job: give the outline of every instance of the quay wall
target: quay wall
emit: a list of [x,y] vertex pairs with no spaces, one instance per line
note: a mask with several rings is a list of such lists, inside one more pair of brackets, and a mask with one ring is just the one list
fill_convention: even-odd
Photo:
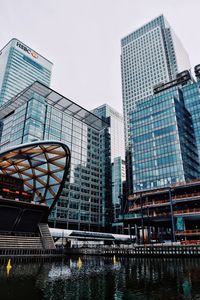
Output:
[[15,249],[9,249],[11,248],[5,249],[1,249],[0,247],[0,258],[4,258],[9,257],[7,258],[14,257],[35,258],[40,258],[40,257],[44,258],[63,257],[64,255],[64,250],[62,249]]
[[110,256],[133,257],[200,257],[200,245],[191,245],[185,246],[179,245],[181,246],[141,246],[129,248],[75,248],[71,248],[65,249],[65,254],[70,255],[93,255]]

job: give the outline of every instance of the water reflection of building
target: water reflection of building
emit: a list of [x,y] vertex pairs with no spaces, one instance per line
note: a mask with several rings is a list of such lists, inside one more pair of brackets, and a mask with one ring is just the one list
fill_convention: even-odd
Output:
[[120,273],[120,269],[116,269],[113,264],[111,259],[103,259],[99,257],[82,257],[82,267],[78,268],[77,264],[78,258],[68,259],[62,263],[53,263],[49,270],[48,277],[43,278],[43,286],[41,286],[44,292],[45,296],[51,299],[53,295],[58,295],[70,300],[79,299],[111,299],[115,293],[117,288],[117,279],[120,275],[120,277],[125,277],[124,274],[121,274]]
[[166,258],[162,259],[156,258],[152,259],[146,258],[132,258],[119,260],[117,257],[119,268],[115,268],[113,262],[113,258],[93,257],[82,257],[82,267],[78,269],[77,264],[78,258],[74,257],[73,259],[67,258],[63,261],[51,262],[41,262],[31,264],[13,261],[13,267],[8,278],[5,271],[5,267],[1,264],[0,272],[1,288],[1,299],[22,299],[22,295],[29,299],[68,299],[66,300],[83,299],[91,300],[94,299],[151,299],[156,300],[165,299],[198,299],[199,291],[199,259],[184,259],[180,258],[172,259]]
[[26,89],[16,98],[9,101],[0,108],[0,118],[3,124],[3,129],[1,141],[3,150],[9,146],[37,140],[58,140],[68,145],[71,151],[71,167],[70,178],[66,183],[56,207],[49,218],[51,225],[67,228],[97,230],[105,226],[107,220],[109,222],[109,207],[111,202],[109,195],[111,182],[110,181],[110,138],[108,130],[108,124],[70,100],[38,82],[36,82]]

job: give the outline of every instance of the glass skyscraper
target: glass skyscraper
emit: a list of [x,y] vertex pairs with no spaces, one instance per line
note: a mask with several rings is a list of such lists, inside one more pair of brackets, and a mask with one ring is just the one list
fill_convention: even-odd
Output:
[[175,78],[176,74],[186,69],[189,69],[190,65],[188,56],[180,41],[173,31],[163,15],[161,15],[133,32],[121,40],[121,61],[122,79],[123,101],[124,114],[126,123],[128,114],[131,110],[135,108],[137,101],[153,93],[153,86],[159,83],[168,81]]
[[118,212],[119,214],[123,208],[123,200],[124,186],[126,178],[125,163],[125,152],[124,129],[124,125],[123,116],[113,108],[106,104],[104,104],[91,111],[99,117],[109,122],[110,126],[109,131],[110,129],[111,145],[111,151],[112,173],[112,201],[114,212],[114,220]]
[[[193,124],[195,134],[197,145],[199,156],[200,159],[200,72],[199,72],[197,77],[197,81],[190,81],[190,83],[182,87],[182,90],[184,97],[185,104],[190,113],[191,113]],[[198,65],[198,66],[200,70],[200,65]]]
[[122,157],[116,157],[113,162],[112,165],[112,200],[114,211],[114,220],[117,219],[118,215],[122,213],[123,213],[124,207],[124,200],[126,196],[126,191],[125,187],[126,181],[126,176],[125,161],[120,158]]
[[131,180],[132,176],[131,172],[131,139],[129,113],[136,108],[136,103],[147,96],[153,94],[153,87],[162,82],[166,82],[175,78],[177,73],[190,68],[189,58],[179,39],[173,31],[165,18],[161,15],[136,30],[125,37],[121,41],[121,62],[122,84],[123,107],[124,115],[127,164],[128,178],[127,176],[129,192],[131,192],[131,188],[132,184]]
[[124,130],[124,124],[123,115],[107,104],[104,104],[91,111],[99,117],[102,118],[110,123],[111,144],[111,161],[113,162],[115,157],[121,157],[124,161],[125,157],[125,151]]
[[[15,145],[38,140],[58,140],[63,142],[70,148],[71,154],[71,165],[70,178],[66,183],[56,207],[52,213],[49,220],[52,225],[66,228],[88,230],[99,230],[106,227],[109,222],[111,202],[111,172],[110,149],[110,136],[108,128],[108,124],[90,112],[81,107],[72,101],[54,91],[48,87],[38,82],[34,82],[29,88],[24,90],[19,96],[6,102],[0,109],[0,118],[3,124],[3,129],[1,141],[2,149]],[[39,167],[35,166],[36,172],[40,172]],[[58,167],[55,162],[55,170]]]
[[20,41],[14,38],[0,51],[0,105],[1,105],[19,93],[25,88],[27,87],[36,80],[37,80],[49,86],[50,84],[52,66],[53,64],[48,60],[30,48]]
[[130,114],[130,126],[132,150],[132,160],[133,188],[134,192],[141,190],[162,187],[170,184],[192,180],[200,177],[199,168],[200,141],[199,137],[200,125],[199,119],[200,113],[200,106],[199,102],[200,96],[199,81],[195,82],[189,78],[182,86],[177,79],[177,85],[175,80],[167,84],[165,88],[158,93],[148,97],[138,102],[135,109]]

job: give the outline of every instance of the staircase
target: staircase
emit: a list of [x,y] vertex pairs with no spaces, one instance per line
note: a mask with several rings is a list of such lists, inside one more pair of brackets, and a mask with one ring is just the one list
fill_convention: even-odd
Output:
[[1,235],[0,233],[0,249],[43,249],[43,245],[39,236],[37,237],[18,236],[6,235]]
[[44,249],[54,249],[56,248],[52,237],[49,230],[48,224],[44,223],[41,223],[37,226],[39,226],[39,229],[40,233],[43,246]]

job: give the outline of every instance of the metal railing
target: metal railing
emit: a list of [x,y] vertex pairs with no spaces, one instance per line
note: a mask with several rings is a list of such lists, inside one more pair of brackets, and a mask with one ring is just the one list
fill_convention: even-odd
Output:
[[176,235],[190,235],[195,234],[195,235],[199,234],[200,236],[200,229],[190,229],[192,230],[188,230],[176,231]]
[[0,236],[3,235],[12,236],[16,236],[31,237],[40,237],[40,234],[39,233],[25,232],[20,232],[4,231],[0,231]]

